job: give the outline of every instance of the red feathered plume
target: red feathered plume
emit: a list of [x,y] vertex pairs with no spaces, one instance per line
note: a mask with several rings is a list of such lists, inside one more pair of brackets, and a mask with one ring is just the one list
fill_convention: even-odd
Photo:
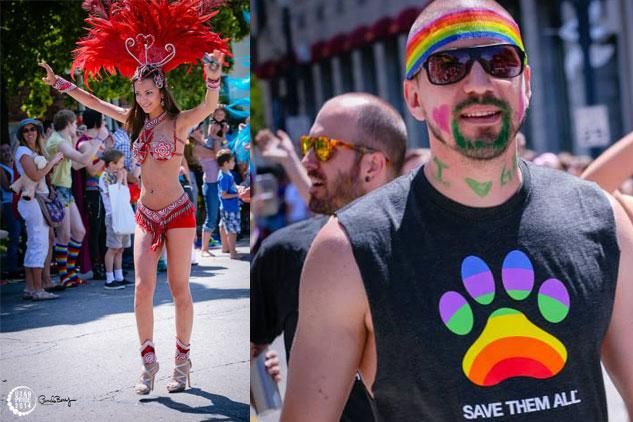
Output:
[[[219,12],[200,15],[201,0],[184,0],[172,2],[165,0],[126,0],[112,2],[108,19],[101,18],[94,15],[84,19],[90,26],[88,36],[77,43],[78,47],[73,51],[74,59],[71,69],[71,76],[76,68],[83,71],[85,81],[88,77],[101,78],[101,68],[109,74],[114,74],[117,69],[123,77],[132,78],[137,68],[141,66],[128,50],[144,65],[154,65],[168,60],[161,67],[165,73],[184,63],[195,64],[202,58],[205,52],[211,52],[216,49],[229,56],[227,39],[223,39],[217,34],[211,31],[205,23]],[[169,59],[172,44],[175,49],[175,57]],[[146,60],[145,46],[148,47]]]

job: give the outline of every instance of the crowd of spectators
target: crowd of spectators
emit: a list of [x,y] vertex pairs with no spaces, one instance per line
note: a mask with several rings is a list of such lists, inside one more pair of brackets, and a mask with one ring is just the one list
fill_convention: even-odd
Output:
[[[257,168],[258,175],[266,174],[268,178],[275,178],[277,191],[273,201],[269,198],[265,201],[276,203],[275,212],[268,212],[269,208],[263,213],[255,213],[258,239],[253,239],[251,243],[256,244],[271,233],[290,224],[306,219],[312,216],[307,207],[305,198],[302,197],[297,188],[290,180],[285,170],[285,161],[290,161],[288,157],[279,158],[279,154],[266,144],[262,152],[262,165]],[[519,156],[523,159],[538,165],[544,166],[563,171],[579,177],[594,160],[588,155],[577,155],[564,151],[558,153],[548,152],[538,153],[528,148],[523,133],[518,133],[518,140]],[[402,175],[415,170],[430,159],[430,150],[426,148],[414,148],[407,151],[403,168]],[[623,194],[633,196],[633,173],[630,178],[623,183],[619,190]]]
[[[58,298],[54,292],[86,284],[91,280],[106,280],[106,214],[98,182],[104,170],[103,152],[107,150],[120,151],[133,207],[138,199],[140,192],[139,165],[132,159],[130,139],[124,128],[106,121],[100,113],[87,109],[82,112],[63,110],[56,114],[57,129],[52,120],[24,119],[15,126],[9,139],[3,139],[0,151],[0,162],[2,190],[1,283],[25,279],[24,299],[40,300]],[[233,121],[221,107],[210,118],[191,130],[181,170],[181,182],[197,209],[197,239],[192,246],[193,266],[200,254],[214,256],[210,249],[222,246],[223,252],[235,254],[234,246],[229,248],[226,241],[222,244],[220,234],[220,198],[217,185],[220,171],[215,156],[223,149],[228,149],[237,160],[232,176],[240,190],[241,227],[239,238],[248,237],[250,226],[249,196],[250,192],[249,156],[242,151],[249,145],[237,140],[249,135],[248,121]],[[19,197],[24,193],[12,191],[11,185],[23,175],[30,176],[47,189],[38,193],[50,192],[50,186],[66,208],[64,222],[55,228],[48,225],[35,197],[31,202]],[[37,270],[35,286],[29,269],[33,262],[26,262],[36,250],[38,267],[41,253],[45,255],[41,270]],[[132,244],[124,250],[122,257],[123,275],[133,268]],[[33,159],[41,155],[49,163],[45,169],[38,170]],[[158,269],[165,272],[167,263],[162,258]],[[26,161],[25,155],[29,155],[26,173],[20,161]],[[73,209],[68,208],[68,201],[73,202]]]

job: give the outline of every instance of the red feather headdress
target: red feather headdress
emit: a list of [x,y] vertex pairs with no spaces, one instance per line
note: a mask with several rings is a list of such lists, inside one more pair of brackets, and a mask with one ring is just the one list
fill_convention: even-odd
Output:
[[103,18],[93,15],[84,20],[90,26],[88,36],[77,43],[78,47],[73,51],[74,59],[71,69],[71,76],[76,68],[83,71],[85,80],[89,77],[100,79],[102,69],[109,74],[115,74],[116,70],[125,77],[132,78],[148,67],[158,68],[167,73],[183,63],[195,64],[203,57],[204,53],[218,50],[229,56],[227,39],[223,39],[217,34],[211,31],[205,23],[218,13],[201,14],[201,0],[183,0],[171,2],[167,0],[125,0],[111,2],[109,17]]

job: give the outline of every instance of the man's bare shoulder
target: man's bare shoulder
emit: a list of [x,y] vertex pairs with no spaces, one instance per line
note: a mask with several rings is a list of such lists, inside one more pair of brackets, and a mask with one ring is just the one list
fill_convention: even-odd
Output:
[[364,307],[368,304],[362,283],[361,273],[355,260],[351,244],[344,230],[334,216],[325,225],[317,235],[308,253],[304,267],[301,280],[300,307],[302,296],[318,296],[331,302],[332,305],[351,305]]
[[353,257],[351,245],[338,221],[332,217],[317,236],[308,254],[301,279],[299,301],[299,318],[290,361],[288,384],[281,421],[333,421],[339,419],[350,391],[354,374],[358,370],[367,336],[364,318],[367,305],[358,269]]
[[318,245],[327,245],[327,246],[343,248],[347,247],[351,250],[351,246],[348,238],[344,230],[336,217],[331,217],[322,228],[315,239],[313,246],[314,247]]
[[336,272],[341,270],[340,266],[342,265],[346,267],[352,264],[356,267],[351,243],[345,231],[338,221],[337,217],[331,217],[319,232],[314,240],[308,254],[308,261],[315,261],[321,264],[327,264],[327,269]]

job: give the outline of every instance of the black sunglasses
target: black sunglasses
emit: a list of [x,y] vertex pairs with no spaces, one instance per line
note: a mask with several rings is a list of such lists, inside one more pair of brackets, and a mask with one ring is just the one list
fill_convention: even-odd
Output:
[[475,61],[479,62],[483,69],[490,75],[496,78],[509,79],[519,76],[524,70],[526,55],[518,46],[507,44],[485,46],[447,50],[435,53],[428,57],[423,66],[426,71],[430,83],[436,85],[446,85],[459,82],[467,76]]
[[22,129],[22,133],[29,132],[39,132],[39,131],[36,127],[33,127],[29,128],[24,128]]

